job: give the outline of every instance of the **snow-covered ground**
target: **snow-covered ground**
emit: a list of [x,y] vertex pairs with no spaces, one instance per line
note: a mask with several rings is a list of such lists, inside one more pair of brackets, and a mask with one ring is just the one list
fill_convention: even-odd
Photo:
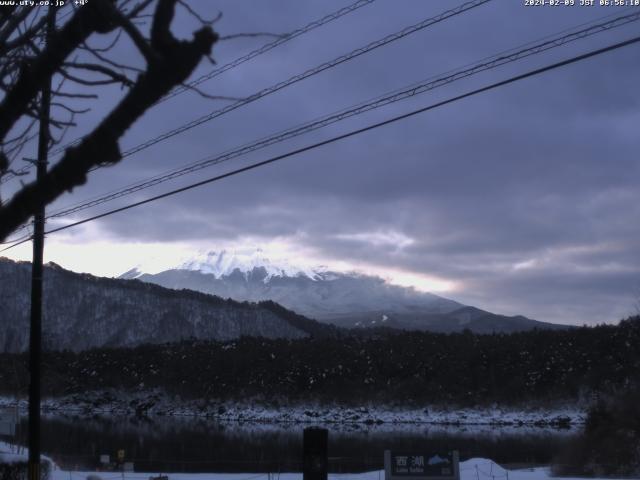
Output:
[[[9,444],[0,440],[0,464],[10,464],[24,462],[28,461],[28,449],[14,445]],[[48,463],[49,463],[51,470],[57,470],[57,467],[53,461],[47,456],[41,455],[41,459]]]
[[[101,414],[150,416],[199,416],[221,421],[264,423],[350,424],[378,425],[393,424],[470,425],[482,425],[524,427],[574,427],[583,425],[586,417],[585,410],[575,406],[540,408],[507,408],[503,407],[471,408],[447,408],[428,406],[417,408],[407,408],[364,405],[360,407],[353,407],[317,405],[283,405],[279,407],[264,406],[260,401],[242,403],[218,403],[199,400],[186,401],[157,392],[142,391],[128,394],[105,391],[43,400],[43,413],[88,415]],[[0,397],[0,406],[15,404],[14,399]],[[18,402],[21,412],[27,412],[27,401],[22,399]]]
[[[505,469],[489,459],[481,458],[473,458],[460,463],[460,480],[544,480],[552,477],[549,467],[512,470]],[[170,480],[302,480],[302,473],[275,474],[271,473],[238,473],[234,474],[226,473],[172,473],[166,474]],[[146,480],[163,473],[161,472],[89,472],[69,471],[61,470],[54,463],[50,480],[85,480],[91,475],[103,480]],[[379,470],[358,474],[330,474],[328,479],[337,480],[384,480],[384,471]],[[8,444],[0,442],[0,462],[26,461],[27,457],[26,449],[19,454]],[[568,477],[562,477],[563,480],[573,480]]]
[[[545,467],[522,470],[508,470],[504,469],[488,459],[476,458],[460,463],[460,480],[512,480],[544,480],[552,477],[549,468]],[[211,473],[190,474],[180,473],[165,474],[171,480],[302,480],[302,473],[271,474],[265,473],[261,474],[243,473],[245,474]],[[55,471],[51,480],[84,480],[90,475],[97,475],[103,480],[146,480],[159,473],[144,473],[140,472],[128,473],[115,473],[73,472]],[[384,480],[384,471],[373,471],[364,473],[334,474],[328,474],[329,480]],[[562,480],[573,480],[569,477],[562,477]],[[600,480],[591,477],[590,480]]]

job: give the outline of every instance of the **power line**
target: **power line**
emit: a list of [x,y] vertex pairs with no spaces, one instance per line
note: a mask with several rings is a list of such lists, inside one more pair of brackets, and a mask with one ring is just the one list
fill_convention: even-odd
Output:
[[[218,109],[137,145],[123,152],[120,157],[125,158],[172,137],[185,132],[266,96],[281,90],[294,84],[351,60],[371,51],[450,18],[465,12],[493,0],[472,0],[452,9],[443,12],[436,16],[428,18],[418,23],[351,51],[332,60],[324,63],[257,92],[222,108]],[[94,167],[89,171],[94,171],[101,167]]]
[[320,19],[312,22],[301,28],[297,29],[286,35],[262,46],[237,59],[232,61],[221,67],[188,83],[188,86],[182,86],[177,88],[161,99],[158,103],[165,101],[189,90],[189,89],[214,78],[226,71],[231,69],[295,38],[319,27],[373,2],[375,0],[359,0],[354,3],[337,11],[327,15]]
[[[184,86],[178,87],[164,97],[157,101],[155,105],[184,92],[206,81],[214,78],[229,70],[238,66],[285,43],[328,23],[371,3],[376,0],[359,0],[348,6],[331,13],[300,28],[288,34],[262,46],[216,69],[209,73],[198,78]],[[81,137],[53,151],[52,154],[56,155],[64,151],[70,146],[80,143],[83,138]]]
[[[185,132],[266,96],[353,59],[371,51],[441,22],[449,18],[454,17],[493,0],[473,0],[429,18],[389,35],[327,62],[257,92],[243,99],[237,101],[220,109],[216,110],[135,146],[125,151],[121,155],[122,159],[132,155],[163,141]],[[81,142],[81,138],[52,152],[52,154],[56,154],[71,146]],[[7,181],[15,176],[7,175],[0,182]],[[96,166],[88,171],[92,172],[101,167]],[[23,167],[27,171],[31,167]]]
[[194,172],[233,159],[346,119],[426,92],[462,79],[563,45],[605,31],[640,20],[640,11],[630,15],[623,16],[536,44],[530,47],[518,50],[513,49],[475,64],[471,66],[440,77],[432,77],[420,83],[415,84],[374,99],[289,129],[217,155],[208,157],[186,166],[150,178],[52,213],[47,218],[56,218],[72,214]]
[[[154,105],[165,101],[187,91],[194,87],[246,62],[275,48],[300,36],[329,23],[374,2],[376,0],[359,0],[347,6],[328,14],[321,18],[313,21],[302,27],[297,29],[242,56],[190,82],[185,86],[178,87],[164,97],[157,101]],[[10,173],[0,179],[0,184],[4,183],[15,177],[23,175],[31,171],[32,165],[28,165],[18,170],[14,173]],[[83,136],[51,151],[50,155],[54,156],[65,151],[68,148],[78,144],[83,140]],[[61,18],[68,16],[70,12],[60,17]]]
[[122,158],[132,155],[172,137],[185,132],[266,96],[281,90],[294,84],[351,60],[376,49],[448,19],[454,17],[491,1],[492,0],[473,0],[429,18],[361,47],[341,56],[298,74],[224,107],[209,113],[126,150],[122,154]]
[[[563,36],[548,35],[536,41],[532,41],[464,66],[456,70],[451,70],[439,76],[433,76],[420,83],[416,83],[376,98],[278,133],[215,156],[206,158],[176,170],[173,170],[104,194],[52,213],[47,219],[61,217],[96,206],[199,170],[246,154],[345,119],[413,96],[496,67],[602,32],[617,28],[640,19],[640,12],[620,16],[601,23],[594,23],[617,15],[612,14],[563,30],[558,33],[571,32]],[[6,244],[23,239],[24,235],[18,239],[2,242]],[[17,229],[16,232],[25,229],[28,225]],[[575,30],[586,25],[585,29]]]
[[[458,101],[473,96],[553,70],[640,42],[640,35],[628,40],[620,42],[595,50],[518,75],[427,106],[342,134],[268,159],[222,174],[161,194],[69,224],[49,230],[44,233],[49,234],[61,231],[124,211],[171,196],[245,172],[330,144],[373,130]],[[0,253],[27,241],[23,240],[12,245],[0,251]]]
[[[462,4],[452,9],[448,10],[375,41],[332,60],[324,63],[272,86],[264,89],[244,99],[238,101],[221,109],[217,110],[136,146],[122,153],[122,158],[129,156],[167,139],[191,129],[259,99],[312,76],[334,67],[368,52],[450,18],[487,3],[492,0],[474,0]],[[114,192],[113,196],[109,194],[109,199],[116,198],[140,190],[139,186],[132,190],[128,188],[126,193]],[[92,201],[90,206],[85,204],[72,210],[78,211],[103,202],[100,198],[97,203]],[[154,179],[144,183],[147,187],[167,180],[158,181]],[[74,213],[68,209],[53,216]],[[101,167],[93,167],[90,172],[94,171]],[[232,156],[238,156],[235,152]],[[176,178],[172,174],[170,178]],[[268,145],[264,144],[260,148]],[[185,174],[181,173],[176,176]]]

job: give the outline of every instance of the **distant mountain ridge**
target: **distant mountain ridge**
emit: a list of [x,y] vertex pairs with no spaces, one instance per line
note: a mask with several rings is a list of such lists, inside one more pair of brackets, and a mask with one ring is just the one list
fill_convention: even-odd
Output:
[[251,251],[231,252],[224,250],[217,252],[203,252],[168,269],[153,273],[145,272],[145,266],[139,266],[123,274],[120,278],[133,278],[171,288],[186,288],[241,301],[258,301],[271,300],[307,317],[346,328],[368,328],[385,327],[408,330],[424,330],[440,332],[452,332],[467,329],[477,333],[508,332],[528,330],[535,328],[566,328],[566,326],[536,321],[522,316],[511,317],[495,314],[433,294],[391,284],[378,277],[360,274],[331,271],[326,267],[301,267],[289,262],[274,262],[265,257],[261,249]]
[[[312,268],[295,266],[284,260],[280,260],[276,263],[267,258],[260,247],[249,251],[245,251],[240,254],[223,250],[219,252],[211,251],[201,251],[193,256],[184,258],[175,266],[169,269],[193,271],[212,275],[218,278],[232,274],[236,270],[247,273],[257,268],[264,269],[264,281],[268,280],[275,276],[286,276],[290,277],[303,276],[313,278],[324,273],[327,269],[321,266]],[[140,264],[121,276],[121,278],[136,278],[146,273],[152,273],[147,270],[155,268],[147,264]]]
[[[244,335],[295,339],[315,335],[330,335],[335,329],[303,317],[272,302],[242,303],[193,291],[167,289],[157,285],[136,281],[104,278],[71,272],[53,264],[47,264],[44,275],[43,334],[45,346],[50,349],[84,350],[95,347],[129,347],[147,343],[167,343],[192,338],[206,340],[232,340]],[[0,351],[25,351],[29,341],[30,262],[16,262],[0,257]]]
[[467,330],[477,334],[508,333],[538,329],[548,329],[553,330],[574,328],[570,326],[550,323],[533,320],[523,316],[507,316],[491,313],[472,306],[464,306],[451,312],[440,314],[421,313],[413,314],[397,314],[390,316],[380,312],[374,312],[357,317],[350,316],[342,319],[338,318],[332,320],[331,324],[345,328],[378,328],[382,327],[403,330],[416,330],[440,333],[449,333]]

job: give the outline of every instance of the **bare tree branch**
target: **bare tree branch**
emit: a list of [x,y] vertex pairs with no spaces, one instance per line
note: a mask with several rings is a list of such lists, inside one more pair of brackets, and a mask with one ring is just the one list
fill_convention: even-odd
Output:
[[117,30],[113,40],[109,42],[106,46],[102,47],[90,46],[86,42],[82,42],[81,46],[78,48],[82,48],[85,45],[92,51],[103,53],[110,51],[118,42],[122,34],[122,30]]
[[[118,142],[122,135],[154,104],[174,87],[185,82],[201,60],[209,54],[218,37],[209,26],[195,32],[192,41],[179,41],[171,34],[170,27],[174,15],[176,0],[158,0],[151,30],[152,61],[148,64],[147,71],[139,76],[133,86],[119,103],[102,121],[99,125],[76,146],[68,148],[62,157],[40,180],[24,186],[8,203],[0,207],[0,241],[4,240],[15,229],[28,220],[42,203],[48,204],[65,192],[85,183],[90,170],[96,166],[118,163],[121,158]],[[85,40],[81,34],[74,38],[76,47]],[[3,113],[0,108],[0,120]]]
[[94,32],[105,33],[111,31],[116,25],[112,20],[111,9],[104,8],[111,5],[111,0],[95,0],[88,3],[74,15],[72,19],[59,31],[52,35],[50,42],[42,53],[31,62],[24,64],[21,69],[19,76],[12,89],[8,91],[0,104],[0,140],[4,138],[15,123],[23,113],[29,103],[33,100],[45,81],[58,71],[66,58],[83,42]]
[[110,59],[103,55],[98,51],[94,49],[89,47],[85,43],[79,48],[85,50],[100,61],[120,70],[125,71],[127,70],[138,73],[142,73],[145,71],[140,68],[122,64],[116,62]]
[[193,9],[188,3],[183,0],[179,0],[179,4],[191,15],[195,18],[203,25],[207,25],[212,26],[218,21],[222,18],[222,12],[218,12],[218,14],[211,20],[206,20]]
[[28,16],[30,14],[29,9],[23,8],[19,13],[9,16],[6,23],[0,30],[0,46],[4,46],[12,34],[17,30],[20,25]]
[[[102,65],[90,63],[66,62],[63,65],[63,66],[72,68],[95,72],[102,74],[111,78],[111,83],[121,83],[125,86],[129,87],[134,84],[133,80],[129,79],[126,75],[121,74],[109,68]],[[61,72],[65,70],[61,70]]]
[[[28,133],[35,124],[37,120],[33,119],[27,125],[22,131],[22,132],[14,136],[14,137],[4,141],[3,143],[3,147],[20,141],[24,136],[28,134]],[[5,150],[8,152],[11,150]]]
[[10,20],[11,20],[14,15],[14,13],[16,9],[16,5],[7,5],[5,9],[0,9],[0,31],[2,31],[4,25]]
[[63,97],[67,98],[88,99],[97,99],[99,95],[95,94],[89,94],[73,93],[58,91],[56,93],[55,91],[55,96]]
[[108,79],[98,80],[90,80],[81,78],[74,75],[63,69],[61,69],[58,73],[67,79],[78,84],[88,86],[96,86],[114,84],[121,82],[112,78]]
[[235,101],[245,100],[241,97],[213,95],[207,93],[199,89],[199,88],[188,83],[182,83],[181,86],[186,89],[194,92],[203,98],[211,100]]
[[16,170],[10,169],[9,168],[8,173],[10,173],[14,176],[24,176],[28,174],[29,172],[25,170]]
[[77,124],[73,121],[66,121],[50,118],[49,121],[51,125],[58,129],[62,130],[68,127],[73,126],[77,126]]
[[156,57],[156,53],[147,40],[131,21],[130,19],[126,17],[114,7],[112,7],[112,13],[117,19],[118,23],[131,39],[149,64],[157,60]]
[[51,106],[53,106],[64,109],[70,113],[75,114],[81,114],[86,113],[90,111],[90,108],[86,108],[81,110],[74,109],[64,104],[57,102],[51,102]]
[[177,0],[158,0],[158,1],[151,28],[151,44],[153,48],[161,51],[166,49],[170,49],[175,40],[170,31],[170,25],[174,15],[175,7]]
[[140,13],[146,9],[153,1],[154,0],[145,0],[141,2],[129,12],[126,14],[127,18],[130,18],[139,17]]
[[42,30],[47,21],[47,16],[42,16],[37,23],[32,26],[9,41],[0,43],[0,54],[12,49],[17,48],[25,44],[30,41],[37,36],[38,32]]

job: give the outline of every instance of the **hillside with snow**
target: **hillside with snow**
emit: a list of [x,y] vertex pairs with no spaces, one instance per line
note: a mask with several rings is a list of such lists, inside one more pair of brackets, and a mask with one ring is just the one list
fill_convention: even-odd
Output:
[[[67,349],[76,351],[96,347],[130,347],[150,343],[154,344],[179,341],[183,339],[230,340],[249,335],[270,338],[302,338],[312,334],[320,334],[329,328],[271,303],[256,304],[242,303],[192,291],[178,291],[143,282],[118,279],[110,279],[72,272],[50,263],[44,270],[43,337],[45,348],[58,350]],[[0,283],[2,287],[0,298],[0,351],[24,351],[29,346],[29,313],[31,264],[24,262],[15,262],[0,257]]]

